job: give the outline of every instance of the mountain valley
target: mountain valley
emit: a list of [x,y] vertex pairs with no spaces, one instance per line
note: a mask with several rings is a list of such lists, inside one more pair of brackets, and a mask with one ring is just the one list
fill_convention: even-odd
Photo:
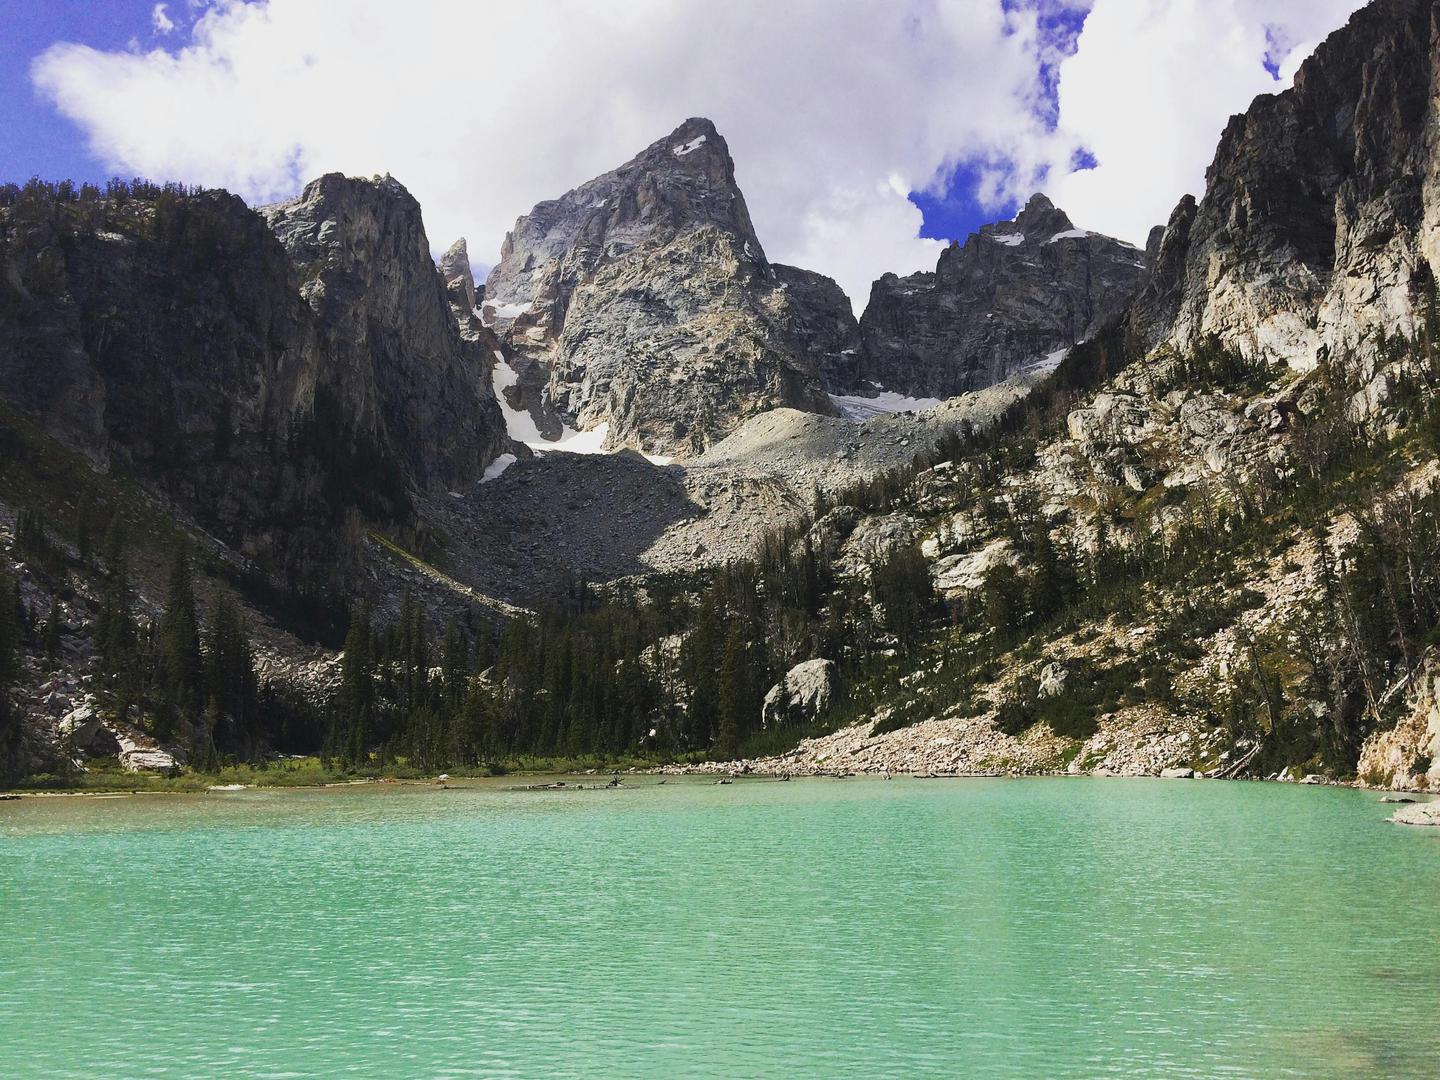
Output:
[[153,773],[315,756],[344,775],[493,768],[557,759],[766,774],[1028,772],[1258,776],[1440,790],[1440,488],[1440,149],[1434,144],[1440,17],[1429,0],[1375,0],[1316,50],[1287,90],[1260,98],[1225,128],[1202,195],[1185,197],[1143,250],[1079,227],[1044,195],[944,250],[934,271],[878,279],[859,318],[834,280],[767,259],[720,131],[692,118],[624,164],[520,216],[482,283],[463,239],[435,260],[418,203],[396,179],[322,175],[292,200],[254,210],[225,192],[115,181],[108,189],[33,181],[0,192],[0,576],[0,774],[64,787],[106,762]]

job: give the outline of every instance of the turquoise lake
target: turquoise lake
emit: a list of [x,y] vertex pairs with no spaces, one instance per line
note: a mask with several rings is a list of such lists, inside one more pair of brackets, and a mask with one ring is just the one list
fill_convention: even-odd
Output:
[[1261,784],[1074,779],[739,782],[729,786],[640,776],[619,791],[524,792],[504,781],[448,790],[411,786],[0,802],[0,1077],[1189,1077],[1440,1077],[1440,834],[1390,825],[1374,793]]

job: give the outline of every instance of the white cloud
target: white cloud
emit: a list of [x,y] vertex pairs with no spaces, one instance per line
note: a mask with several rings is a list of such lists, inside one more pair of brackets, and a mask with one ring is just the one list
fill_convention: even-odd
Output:
[[1020,178],[997,176],[993,199],[1028,191],[1037,176],[1083,141],[1102,158],[1101,170],[1048,185],[1079,223],[1128,235],[1165,215],[1208,160],[1226,113],[1264,85],[1259,53],[1277,9],[1295,9],[1289,40],[1314,40],[1339,20],[1299,12],[1348,7],[1336,0],[1099,0],[1077,56],[1062,63],[1061,131],[1048,132],[1036,116],[1037,67],[1061,59],[1038,25],[1035,8],[1081,10],[1088,0],[1034,0],[1007,15],[996,0],[630,0],[602,5],[589,0],[348,0],[343,19],[326,0],[217,1],[203,6],[183,48],[134,54],[60,43],[36,59],[36,85],[88,133],[94,153],[117,171],[224,186],[255,202],[285,197],[320,172],[393,173],[420,199],[436,250],[465,234],[476,262],[494,260],[507,227],[530,207],[622,162],[691,115],[708,115],[726,136],[767,255],[830,273],[861,305],[879,273],[932,267],[936,244],[916,238],[921,218],[903,191],[930,186],[959,159],[1013,159]]
[[[1142,244],[1151,226],[1164,223],[1181,194],[1203,194],[1205,174],[1228,116],[1245,110],[1256,96],[1287,87],[1300,63],[1326,34],[1341,25],[1361,0],[1190,0],[1138,3],[1133,0],[1096,0],[1074,55],[1061,66],[1059,135],[1089,149],[1099,161],[1099,168],[1058,178],[1049,185],[1055,202],[1088,227]],[[1262,66],[1268,52],[1278,48],[1282,82],[1276,82]]]
[[152,10],[152,24],[157,34],[167,35],[175,29],[175,24],[167,15],[167,3],[157,3]]

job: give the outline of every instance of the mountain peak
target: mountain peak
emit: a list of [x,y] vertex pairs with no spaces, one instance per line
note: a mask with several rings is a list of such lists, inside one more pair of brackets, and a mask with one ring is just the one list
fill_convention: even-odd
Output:
[[1043,240],[1053,235],[1073,230],[1075,227],[1065,212],[1056,207],[1048,197],[1041,193],[1035,193],[1030,198],[1023,209],[1017,216],[1014,223],[1020,232],[1028,236],[1035,234]]

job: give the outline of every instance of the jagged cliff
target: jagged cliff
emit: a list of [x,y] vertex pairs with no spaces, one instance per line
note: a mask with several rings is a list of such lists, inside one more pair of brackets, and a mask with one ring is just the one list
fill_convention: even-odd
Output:
[[1292,89],[1261,97],[1226,126],[1199,202],[1187,197],[1176,209],[1160,247],[1159,261],[1137,307],[1145,341],[1183,349],[1212,334],[1237,347],[1302,367],[1385,334],[1412,332],[1440,250],[1440,159],[1437,155],[1437,9],[1432,0],[1376,0],[1318,48],[1299,70]]
[[399,463],[408,479],[423,486],[462,486],[477,481],[487,464],[508,447],[504,424],[488,378],[490,357],[461,335],[452,312],[446,282],[433,264],[418,202],[393,178],[366,180],[330,174],[309,183],[298,198],[259,211],[287,250],[301,278],[300,292],[315,314],[317,387],[334,395],[345,421]]
[[875,386],[917,397],[946,397],[990,386],[1089,336],[1126,307],[1144,272],[1144,253],[1120,241],[1075,228],[1069,218],[1042,195],[1034,195],[1015,220],[985,226],[962,245],[953,242],[941,255],[936,270],[902,277],[889,273],[875,283],[860,323],[864,350],[850,375],[846,390]]
[[623,166],[533,210],[516,222],[485,285],[484,318],[506,341],[524,385],[544,388],[526,404],[558,411],[583,430],[609,423],[609,444],[684,455],[699,451],[754,413],[782,405],[823,414],[833,412],[806,338],[814,320],[804,305],[815,283],[808,275],[800,288],[786,288],[755,234],[725,141],[708,120],[691,119]]
[[0,396],[105,468],[123,468],[155,484],[196,519],[251,556],[284,564],[292,577],[334,563],[325,535],[352,505],[377,520],[405,517],[410,489],[472,483],[508,444],[481,350],[462,339],[426,244],[417,204],[397,183],[329,177],[311,183],[298,200],[257,213],[226,193],[116,187],[107,195],[33,188],[0,210]]

